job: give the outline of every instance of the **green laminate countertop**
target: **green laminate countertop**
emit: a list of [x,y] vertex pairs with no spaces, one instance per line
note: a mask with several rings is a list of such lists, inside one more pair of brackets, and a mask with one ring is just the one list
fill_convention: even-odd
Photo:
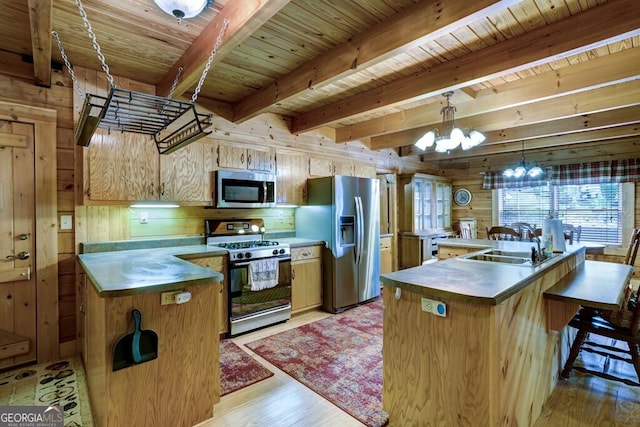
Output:
[[226,255],[228,251],[212,246],[200,245],[183,246],[87,253],[78,255],[78,259],[83,269],[93,284],[100,297],[114,297],[177,290],[196,285],[204,285],[221,282],[224,278],[222,274],[189,262],[188,259],[201,257]]
[[[198,238],[189,239],[167,239],[131,241],[100,242],[81,245],[82,250],[88,252],[78,255],[78,260],[93,284],[100,297],[112,297],[177,290],[190,286],[218,283],[224,279],[223,275],[188,261],[189,259],[213,256],[223,256],[228,254],[226,250],[213,245],[193,244],[204,239]],[[325,245],[324,241],[294,237],[277,238],[280,243],[287,243],[292,247],[302,247],[316,245]]]
[[[558,253],[551,259],[538,266],[528,265],[519,265],[469,260],[464,257],[452,258],[420,266],[388,273],[381,276],[382,284],[423,294],[432,298],[458,300],[477,304],[496,305],[516,293],[561,262],[579,254],[584,255],[585,247],[578,244],[571,246],[567,245],[567,250],[563,253]],[[447,239],[439,242],[440,246],[450,246],[476,248],[480,251],[493,248],[514,251],[529,252],[536,243],[528,242],[495,241],[476,239]]]

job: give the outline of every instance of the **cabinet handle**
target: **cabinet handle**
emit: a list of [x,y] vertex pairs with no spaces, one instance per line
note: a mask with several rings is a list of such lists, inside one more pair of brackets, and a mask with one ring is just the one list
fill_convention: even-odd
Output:
[[310,253],[308,252],[304,252],[303,251],[302,256],[306,256],[305,257],[310,255]]
[[243,164],[244,166],[245,158],[244,153],[242,153],[241,156],[240,161],[241,159],[241,164]]
[[160,195],[163,196],[164,196],[165,190],[165,183],[163,182],[160,187]]
[[153,196],[155,191],[154,184],[152,181],[149,186],[150,195]]
[[224,289],[224,282],[220,282],[220,294],[222,294]]
[[294,280],[295,278],[295,269],[292,269],[291,272],[291,279]]
[[83,303],[80,303],[79,310],[81,314],[85,314],[85,302],[81,302]]
[[249,154],[247,157],[247,164],[249,167],[252,163],[252,156]]

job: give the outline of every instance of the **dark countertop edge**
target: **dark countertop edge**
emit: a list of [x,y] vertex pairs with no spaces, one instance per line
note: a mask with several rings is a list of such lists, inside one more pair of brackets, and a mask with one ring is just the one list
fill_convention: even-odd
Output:
[[[509,298],[536,280],[551,267],[563,261],[568,260],[569,256],[576,256],[580,253],[585,251],[586,247],[580,247],[570,253],[564,254],[544,263],[542,266],[534,267],[532,274],[523,279],[493,296],[485,296],[487,297],[469,295],[440,289],[435,289],[427,285],[423,286],[395,280],[381,275],[380,280],[383,284],[395,287],[430,297],[452,300],[471,303],[479,305],[497,305]],[[429,268],[429,264],[422,266],[412,268]],[[454,258],[437,262],[447,262],[455,260]],[[500,269],[500,266],[495,267]]]

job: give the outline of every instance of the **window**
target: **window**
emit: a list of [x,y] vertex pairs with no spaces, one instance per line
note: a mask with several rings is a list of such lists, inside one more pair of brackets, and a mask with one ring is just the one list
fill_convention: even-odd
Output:
[[624,212],[622,192],[624,184],[616,183],[602,183],[598,184],[568,185],[551,185],[532,187],[496,189],[498,200],[498,220],[499,224],[507,225],[516,222],[526,222],[541,228],[544,219],[551,213],[554,218],[560,219],[564,223],[582,226],[581,240],[616,245],[621,245],[623,241]]

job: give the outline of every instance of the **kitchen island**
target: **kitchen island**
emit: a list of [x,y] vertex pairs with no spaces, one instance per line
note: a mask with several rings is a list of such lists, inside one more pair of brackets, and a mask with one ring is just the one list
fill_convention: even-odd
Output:
[[[108,251],[79,254],[78,260],[82,270],[79,296],[84,299],[81,309],[82,321],[81,351],[86,370],[88,387],[94,418],[97,426],[127,425],[157,425],[190,426],[213,417],[213,407],[220,399],[218,312],[222,274],[189,262],[189,258],[224,255],[226,251],[204,245]],[[153,349],[156,357],[141,363],[127,363],[125,368],[114,371],[114,362],[121,358],[114,349],[120,337],[133,332],[132,309],[138,309],[142,316],[141,327],[143,336],[151,331],[157,333],[157,348]],[[183,304],[161,304],[162,292],[179,290],[190,293],[191,299]],[[153,353],[147,346],[144,356]]]
[[[540,414],[544,403],[555,386],[560,368],[566,358],[574,333],[567,328],[556,331],[549,327],[549,309],[544,294],[552,291],[555,285],[585,262],[585,248],[579,245],[569,246],[565,253],[559,254],[537,266],[526,264],[518,265],[472,260],[464,255],[472,252],[493,249],[531,253],[532,243],[479,240],[452,239],[445,244],[453,243],[463,256],[383,275],[381,279],[384,285],[383,382],[383,407],[390,415],[390,425],[411,425],[417,422],[433,425],[533,425]],[[622,299],[622,289],[634,269],[628,267],[620,276],[611,279],[618,304]],[[596,267],[606,269],[620,265],[592,262]],[[556,292],[554,303],[567,292]],[[436,315],[438,307],[445,307],[439,312],[445,316]]]

